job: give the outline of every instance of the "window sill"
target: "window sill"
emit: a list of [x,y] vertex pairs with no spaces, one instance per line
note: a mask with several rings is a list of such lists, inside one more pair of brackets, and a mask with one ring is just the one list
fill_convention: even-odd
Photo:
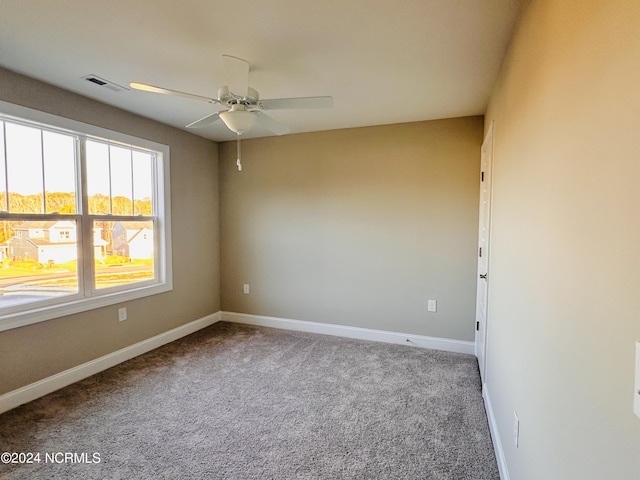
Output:
[[[0,315],[0,331],[4,331],[37,323],[74,314],[122,303],[150,296],[168,292],[172,290],[172,283],[168,283],[151,285],[125,291],[120,291],[87,298],[81,298],[70,301],[60,305],[50,306],[40,306],[34,305],[33,309],[6,315]],[[117,320],[117,312],[114,312],[113,318]]]

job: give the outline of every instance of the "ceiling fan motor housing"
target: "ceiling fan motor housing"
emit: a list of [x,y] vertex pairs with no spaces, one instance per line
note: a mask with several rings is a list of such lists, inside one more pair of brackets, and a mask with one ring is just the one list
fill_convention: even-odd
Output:
[[248,106],[256,106],[259,99],[259,93],[254,89],[248,86],[248,91],[247,96],[239,96],[229,91],[228,86],[223,86],[218,89],[218,100],[223,104],[225,104],[230,107],[237,104]]

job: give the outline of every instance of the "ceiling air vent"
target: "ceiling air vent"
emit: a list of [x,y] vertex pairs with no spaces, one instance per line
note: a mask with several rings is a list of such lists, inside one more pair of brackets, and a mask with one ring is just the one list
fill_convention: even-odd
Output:
[[90,74],[92,75],[87,75],[81,78],[96,85],[97,86],[105,88],[115,92],[127,91],[128,89],[117,84],[100,77]]

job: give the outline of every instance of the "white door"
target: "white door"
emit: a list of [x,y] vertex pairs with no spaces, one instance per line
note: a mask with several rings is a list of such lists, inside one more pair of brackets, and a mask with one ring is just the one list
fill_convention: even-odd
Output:
[[481,164],[480,187],[478,258],[477,299],[476,308],[476,321],[475,344],[476,355],[478,360],[481,378],[484,384],[486,374],[485,369],[485,361],[487,341],[488,284],[489,280],[488,273],[489,245],[491,202],[491,188],[493,148],[493,122],[489,128],[483,143],[481,153]]

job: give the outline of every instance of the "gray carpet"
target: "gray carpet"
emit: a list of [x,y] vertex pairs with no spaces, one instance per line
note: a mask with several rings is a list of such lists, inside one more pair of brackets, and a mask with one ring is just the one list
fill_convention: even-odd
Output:
[[[480,480],[499,479],[482,400],[476,359],[470,356],[409,347],[221,322],[0,416],[0,452],[41,452],[40,463],[22,465],[0,464],[1,479],[147,479],[469,479]],[[78,454],[68,458],[57,452]]]

